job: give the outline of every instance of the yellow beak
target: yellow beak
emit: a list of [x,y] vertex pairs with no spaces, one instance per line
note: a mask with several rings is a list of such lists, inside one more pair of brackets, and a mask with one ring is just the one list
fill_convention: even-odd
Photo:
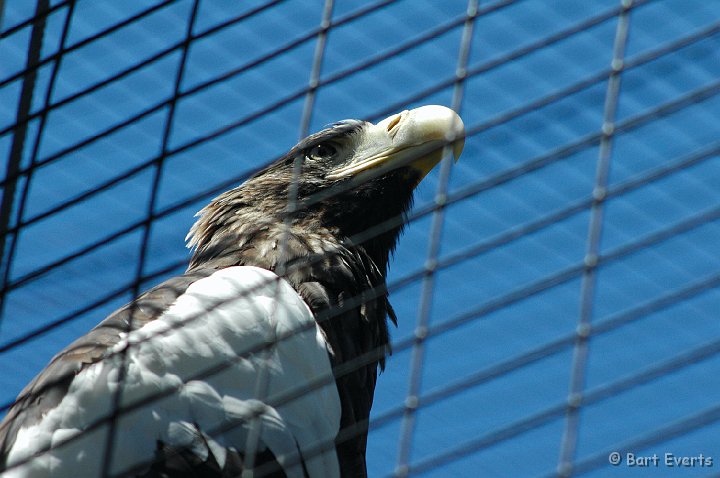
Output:
[[456,161],[459,157],[464,145],[465,130],[462,120],[452,109],[437,105],[428,105],[411,110],[407,110],[389,117],[368,128],[361,139],[361,147],[356,149],[361,153],[348,164],[329,173],[326,178],[333,180],[355,176],[364,171],[381,169],[373,173],[380,174],[404,166],[409,166],[420,172],[422,179],[441,160],[444,154],[452,151]]

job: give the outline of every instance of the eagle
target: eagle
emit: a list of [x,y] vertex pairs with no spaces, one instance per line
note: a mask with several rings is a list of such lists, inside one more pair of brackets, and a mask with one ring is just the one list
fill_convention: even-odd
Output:
[[386,288],[387,265],[404,226],[416,186],[447,152],[458,158],[465,142],[463,120],[450,108],[431,104],[395,114],[375,124],[359,120],[342,120],[300,141],[289,152],[239,185],[213,199],[199,214],[186,239],[193,253],[186,273],[160,283],[117,311],[56,355],[42,372],[22,390],[0,425],[0,469],[4,478],[60,476],[207,477],[366,477],[365,457],[369,418],[377,378],[390,352],[388,322],[397,323]]

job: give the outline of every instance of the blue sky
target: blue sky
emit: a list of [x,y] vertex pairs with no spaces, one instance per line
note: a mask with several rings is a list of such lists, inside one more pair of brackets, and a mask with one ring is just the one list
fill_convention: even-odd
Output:
[[[568,428],[579,476],[639,476],[647,470],[607,464],[608,452],[720,456],[718,415],[720,340],[718,273],[720,269],[720,164],[718,154],[720,131],[720,4],[698,0],[635,1],[624,14],[619,1],[521,0],[482,3],[474,20],[460,110],[469,134],[461,160],[452,168],[431,305],[416,425],[409,462],[420,476],[545,476],[555,471]],[[11,227],[16,227],[21,196],[25,195],[0,330],[0,402],[6,405],[55,353],[130,298],[128,288],[135,276],[154,172],[151,160],[159,156],[192,1],[77,2],[68,29],[61,63],[55,65],[69,6],[55,0],[47,22],[32,112],[42,112],[51,82],[50,110],[31,119],[21,168],[37,162],[27,188],[27,174],[19,181]],[[183,241],[194,215],[209,199],[289,149],[302,134],[301,121],[324,2],[280,1],[249,15],[265,1],[200,1],[166,150],[144,272],[147,287],[183,270],[188,257]],[[388,114],[423,104],[451,104],[468,3],[460,0],[438,1],[353,2],[336,0],[309,127],[312,132],[343,118],[380,119]],[[428,256],[432,205],[439,180],[437,170],[418,188],[415,211],[390,268],[391,300],[399,316],[395,352],[378,384],[367,462],[372,476],[388,476],[397,464],[403,406],[411,373],[412,335],[419,316],[423,282],[392,286],[423,268]],[[33,12],[33,2],[10,0],[5,4],[0,51],[0,155],[9,156],[31,27],[19,27]],[[659,467],[652,476],[705,476],[714,469]],[[583,278],[590,229],[598,233],[597,262]],[[570,386],[581,396],[577,425],[565,419]],[[600,161],[609,167],[602,200],[592,207]],[[576,334],[582,318],[592,324],[587,349],[576,349]],[[12,348],[5,345],[62,318],[62,324]],[[148,9],[153,9],[122,28],[105,30]],[[612,75],[620,89],[607,88]]]

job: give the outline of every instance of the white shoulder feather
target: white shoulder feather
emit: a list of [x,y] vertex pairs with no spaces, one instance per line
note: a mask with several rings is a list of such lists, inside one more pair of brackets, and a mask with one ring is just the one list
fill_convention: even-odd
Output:
[[[328,346],[307,305],[287,282],[268,270],[252,267],[229,267],[193,283],[160,317],[122,338],[109,357],[82,370],[72,382],[65,398],[36,425],[21,429],[8,456],[9,469],[3,477],[100,476],[108,428],[107,422],[89,432],[83,430],[112,413],[113,396],[117,391],[121,363],[127,366],[120,399],[122,412],[117,422],[110,473],[119,473],[152,460],[158,439],[173,446],[186,446],[204,459],[212,452],[222,467],[228,447],[243,451],[252,441],[250,431],[253,416],[260,417],[259,451],[267,446],[285,467],[287,476],[302,476],[302,459],[311,477],[340,476],[333,441],[339,429],[341,409],[328,355]],[[204,435],[198,436],[195,425]]]

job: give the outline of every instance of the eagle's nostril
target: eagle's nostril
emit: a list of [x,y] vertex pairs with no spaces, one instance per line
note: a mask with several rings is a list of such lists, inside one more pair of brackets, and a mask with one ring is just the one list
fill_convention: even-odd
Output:
[[387,128],[388,133],[392,132],[392,131],[399,123],[401,119],[401,114],[398,114],[388,123]]

